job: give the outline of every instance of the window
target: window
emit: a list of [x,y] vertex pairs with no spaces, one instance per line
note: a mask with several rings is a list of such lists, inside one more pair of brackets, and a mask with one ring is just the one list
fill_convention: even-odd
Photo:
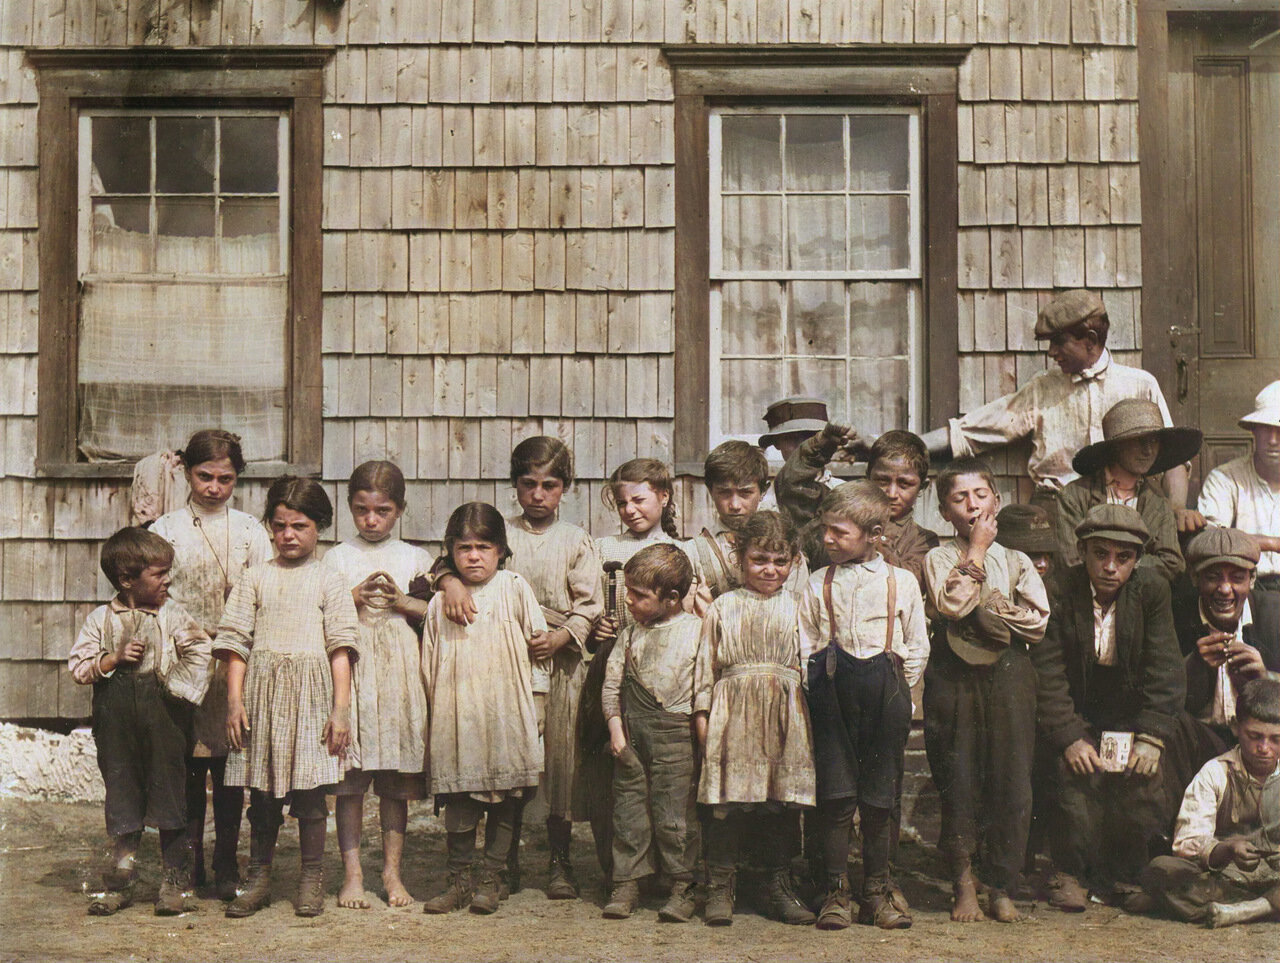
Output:
[[179,446],[196,428],[218,426],[241,433],[247,457],[264,471],[319,469],[321,434],[320,317],[321,72],[329,51],[267,48],[250,50],[29,51],[40,89],[40,384],[38,468],[46,474],[113,474],[150,451]]
[[754,440],[760,433],[760,414],[780,396],[822,394],[835,420],[850,422],[856,410],[859,429],[877,434],[894,426],[920,427],[922,394],[920,313],[921,244],[919,114],[916,108],[729,108],[713,109],[709,118],[711,286],[709,396],[713,445],[729,437]]
[[956,69],[970,48],[954,45],[847,47],[793,45],[732,47],[691,45],[663,48],[673,70],[676,120],[675,460],[680,474],[699,474],[708,448],[727,438],[758,439],[767,403],[790,394],[823,397],[833,413],[869,433],[901,425],[924,431],[957,409],[956,187],[957,163]]

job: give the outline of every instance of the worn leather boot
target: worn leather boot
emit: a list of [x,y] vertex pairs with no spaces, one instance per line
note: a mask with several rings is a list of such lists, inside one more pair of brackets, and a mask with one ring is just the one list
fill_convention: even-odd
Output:
[[618,883],[614,886],[609,900],[602,912],[602,917],[610,919],[625,919],[631,916],[639,902],[639,888],[637,882],[633,880]]
[[269,828],[252,830],[250,842],[250,860],[245,887],[226,908],[225,915],[230,918],[243,918],[251,916],[271,903],[271,868],[279,830],[279,824]]
[[670,897],[658,913],[659,919],[666,922],[689,922],[696,911],[696,902],[694,892],[694,883],[690,880],[675,880],[672,884]]
[[155,916],[176,916],[187,910],[184,889],[189,879],[189,872],[182,866],[164,867],[160,887],[154,906]]
[[767,894],[769,915],[774,919],[789,925],[810,925],[816,922],[816,917],[795,891],[789,870],[785,868],[776,868],[770,874],[767,885]]
[[444,889],[438,894],[424,903],[424,914],[444,914],[470,906],[474,893],[473,881],[471,868],[453,870],[448,875]]
[[496,912],[500,905],[501,900],[499,871],[491,867],[485,867],[481,871],[470,901],[470,912],[487,915]]
[[734,909],[736,876],[732,867],[715,866],[710,868],[706,906],[704,910],[704,921],[706,926],[732,926]]
[[572,824],[562,819],[548,818],[546,823],[550,848],[550,856],[549,879],[546,891],[547,899],[558,900],[576,899],[579,894],[578,885],[573,870],[570,857],[571,831]]
[[816,921],[817,928],[823,930],[840,930],[848,928],[851,924],[851,907],[849,883],[846,873],[828,877],[827,893]]

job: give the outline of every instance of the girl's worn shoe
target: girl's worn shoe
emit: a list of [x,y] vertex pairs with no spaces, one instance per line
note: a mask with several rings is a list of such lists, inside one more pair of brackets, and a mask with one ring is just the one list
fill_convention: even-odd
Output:
[[829,878],[827,894],[816,922],[816,928],[823,930],[840,930],[848,928],[851,924],[851,912],[849,884],[847,875],[841,874]]
[[675,880],[672,885],[670,897],[658,913],[659,919],[666,922],[689,922],[693,917],[696,911],[696,905],[693,882],[689,880]]
[[445,888],[438,894],[424,903],[424,914],[444,914],[469,906],[474,895],[471,869],[467,869],[450,872],[447,878]]
[[225,911],[225,916],[229,918],[245,918],[270,905],[271,899],[271,864],[251,864],[244,890],[238,894]]
[[317,917],[324,912],[324,878],[322,869],[317,866],[304,866],[299,879],[298,892],[295,904],[295,915],[301,917]]
[[717,867],[710,870],[706,905],[704,909],[704,921],[706,926],[729,926],[733,923],[735,874],[733,870]]
[[179,915],[187,910],[184,888],[184,884],[188,881],[189,875],[183,867],[166,867],[163,871],[162,880],[154,906],[155,916],[174,916]]
[[910,928],[913,922],[909,912],[900,907],[893,898],[891,893],[881,891],[866,896],[862,901],[859,914],[859,923],[866,925],[874,925],[882,929],[890,930]]
[[498,872],[486,868],[481,874],[470,900],[470,909],[472,913],[490,915],[498,910],[501,900],[501,886]]
[[769,915],[776,920],[789,925],[810,925],[816,922],[816,917],[795,891],[789,869],[774,869],[768,880],[767,891]]

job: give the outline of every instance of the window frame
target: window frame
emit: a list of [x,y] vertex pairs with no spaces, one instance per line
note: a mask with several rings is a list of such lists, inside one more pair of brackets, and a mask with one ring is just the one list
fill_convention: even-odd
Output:
[[710,113],[714,107],[764,106],[779,107],[911,105],[919,108],[923,199],[921,300],[924,396],[921,414],[928,425],[939,424],[958,410],[958,287],[957,283],[958,193],[958,71],[972,47],[952,44],[835,46],[821,45],[693,45],[663,46],[662,53],[672,70],[674,95],[675,201],[674,385],[681,386],[674,399],[673,453],[677,474],[700,476],[709,446],[711,367]]
[[36,69],[40,182],[38,199],[39,275],[37,473],[45,477],[118,477],[132,474],[130,462],[90,463],[79,461],[76,448],[79,221],[79,116],[82,109],[197,107],[276,108],[289,115],[288,193],[290,200],[286,333],[288,413],[286,418],[287,462],[254,463],[245,476],[266,478],[286,470],[302,474],[319,474],[322,452],[322,367],[321,363],[322,253],[323,70],[333,53],[332,48],[261,47],[253,49],[28,49],[27,60]]

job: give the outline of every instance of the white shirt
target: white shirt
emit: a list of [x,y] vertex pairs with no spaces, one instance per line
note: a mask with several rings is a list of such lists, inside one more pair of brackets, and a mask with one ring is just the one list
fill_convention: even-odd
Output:
[[1096,592],[1094,592],[1092,601],[1094,630],[1094,650],[1097,663],[1106,666],[1115,666],[1117,650],[1115,623],[1115,618],[1117,606],[1114,601],[1104,609],[1097,600]]
[[[1205,479],[1198,501],[1198,509],[1210,524],[1236,528],[1252,534],[1280,537],[1280,490],[1274,489],[1258,475],[1253,465],[1252,455],[1245,455],[1227,462],[1212,470]],[[1258,576],[1280,574],[1280,552],[1263,551],[1256,569]]]
[[[1190,783],[1184,795],[1176,821],[1172,849],[1174,855],[1197,863],[1207,870],[1209,856],[1219,841],[1237,833],[1245,836],[1260,848],[1275,852],[1280,841],[1280,765],[1261,782],[1250,776],[1244,766],[1238,746],[1205,764]],[[1254,874],[1264,873],[1277,879],[1276,856],[1261,862]],[[1233,865],[1222,870],[1229,875],[1238,875],[1238,871]]]
[[1058,491],[1078,476],[1070,466],[1074,455],[1087,445],[1103,441],[1102,418],[1115,403],[1128,398],[1141,398],[1157,403],[1165,426],[1173,424],[1158,382],[1148,371],[1119,364],[1105,348],[1095,365],[1076,375],[1067,375],[1057,368],[1038,373],[1019,389],[949,422],[950,444],[955,457],[968,456],[1030,436],[1034,445],[1026,468],[1037,487]]
[[[1234,687],[1231,682],[1226,663],[1216,669],[1214,698],[1208,717],[1202,720],[1210,724],[1227,725],[1233,723],[1236,717],[1236,695]],[[1249,603],[1246,599],[1231,641],[1243,641],[1243,628],[1252,624],[1252,615]],[[1201,621],[1207,626],[1211,625],[1204,608],[1203,599],[1198,603]]]

